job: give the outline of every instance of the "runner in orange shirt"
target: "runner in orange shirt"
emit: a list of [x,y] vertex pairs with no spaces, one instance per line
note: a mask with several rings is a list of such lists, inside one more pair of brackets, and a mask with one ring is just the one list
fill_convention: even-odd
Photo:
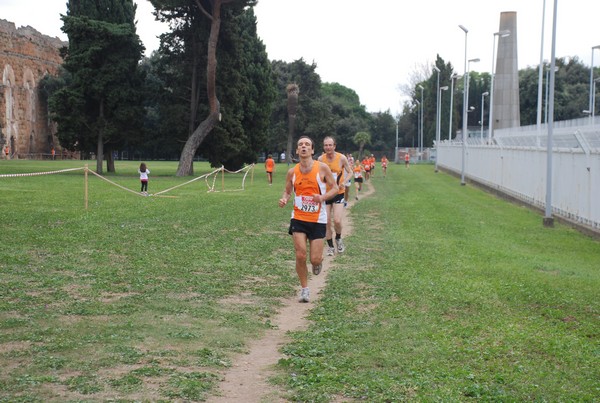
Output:
[[387,157],[384,155],[381,159],[381,165],[384,179],[386,177],[388,161]]
[[361,163],[364,169],[365,173],[364,180],[365,182],[369,180],[370,177],[371,167],[370,161],[368,157],[365,157],[362,161]]
[[364,169],[362,165],[357,161],[355,161],[353,169],[354,181],[356,193],[355,194],[355,200],[358,200],[358,193],[362,190],[363,176]]
[[[342,220],[344,212],[344,203],[345,187],[347,180],[353,172],[348,163],[347,157],[340,153],[335,151],[336,145],[335,141],[332,136],[328,136],[323,140],[324,154],[320,156],[318,160],[328,165],[335,179],[339,189],[337,195],[326,203],[329,217],[327,224],[327,233],[326,238],[328,246],[327,251],[327,256],[333,256],[336,249],[339,254],[345,252],[345,246],[341,237],[342,233]],[[335,230],[335,236],[336,248],[334,248],[333,239],[333,233]]]
[[273,173],[275,169],[275,162],[270,153],[265,161],[265,167],[267,175],[267,177],[269,185],[272,185],[273,175]]
[[314,143],[309,137],[303,136],[298,140],[296,153],[301,161],[287,172],[285,188],[278,204],[283,208],[294,193],[294,204],[288,233],[293,236],[296,260],[295,268],[301,285],[300,302],[309,302],[310,293],[308,286],[307,250],[307,241],[310,248],[310,259],[313,274],[318,275],[322,268],[324,239],[326,234],[327,213],[325,201],[335,196],[338,192],[338,187],[331,171],[326,164],[313,160],[314,148]]
[[410,156],[408,152],[406,152],[404,158],[405,164],[405,166],[408,170],[410,161]]

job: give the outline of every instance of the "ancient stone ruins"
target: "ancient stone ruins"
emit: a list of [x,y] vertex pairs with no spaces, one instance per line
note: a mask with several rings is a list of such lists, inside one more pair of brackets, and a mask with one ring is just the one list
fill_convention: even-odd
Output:
[[0,66],[2,73],[2,80],[0,84],[0,143],[2,158],[45,158],[61,152],[55,133],[55,127],[48,117],[48,110],[45,98],[39,94],[39,81],[47,74],[56,75],[62,62],[59,51],[66,43],[57,38],[52,38],[40,33],[30,26],[16,28],[14,23],[0,19]]

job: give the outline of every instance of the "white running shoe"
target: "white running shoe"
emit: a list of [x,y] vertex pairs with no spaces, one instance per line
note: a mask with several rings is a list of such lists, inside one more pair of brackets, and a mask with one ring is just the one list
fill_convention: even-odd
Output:
[[343,253],[345,250],[345,246],[341,238],[336,240],[337,248],[338,253]]
[[334,247],[328,247],[327,250],[327,256],[334,256],[335,252],[335,251]]
[[310,292],[308,287],[301,289],[301,293],[300,295],[299,302],[305,303],[309,302],[309,298]]

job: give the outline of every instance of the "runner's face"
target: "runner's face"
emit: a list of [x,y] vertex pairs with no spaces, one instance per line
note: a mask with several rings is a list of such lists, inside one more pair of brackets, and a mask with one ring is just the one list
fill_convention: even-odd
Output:
[[326,154],[332,154],[335,150],[335,145],[333,141],[334,140],[328,139],[326,140],[324,140],[324,145],[323,143],[324,150]]
[[305,138],[298,140],[297,147],[297,154],[301,156],[311,155],[314,153],[311,140],[306,138]]

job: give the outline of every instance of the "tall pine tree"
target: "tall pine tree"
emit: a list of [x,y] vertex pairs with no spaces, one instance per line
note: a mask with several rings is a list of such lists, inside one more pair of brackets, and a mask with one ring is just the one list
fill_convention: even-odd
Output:
[[58,136],[61,146],[87,154],[95,151],[97,162],[96,171],[102,174],[102,164],[106,154],[108,171],[115,171],[111,152],[130,142],[139,140],[143,121],[142,92],[144,77],[138,65],[143,53],[144,48],[136,32],[135,21],[135,6],[132,0],[70,0],[67,4],[67,14],[62,17],[64,24],[62,30],[67,34],[69,41],[68,48],[63,49],[64,67],[67,72],[67,84],[50,97],[50,106],[54,119],[58,124]]

